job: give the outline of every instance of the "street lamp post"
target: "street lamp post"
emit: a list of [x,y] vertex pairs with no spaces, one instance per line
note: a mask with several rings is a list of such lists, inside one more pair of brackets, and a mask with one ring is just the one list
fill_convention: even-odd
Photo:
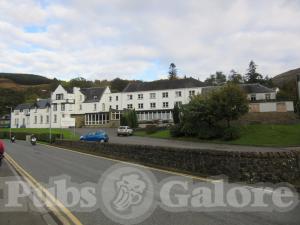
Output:
[[6,106],[6,108],[10,109],[10,138],[11,140],[12,132],[12,107],[10,107]]
[[49,129],[49,141],[51,145],[52,141],[52,91],[50,94],[50,110],[49,114],[50,114],[49,118],[50,116],[49,121],[50,122]]

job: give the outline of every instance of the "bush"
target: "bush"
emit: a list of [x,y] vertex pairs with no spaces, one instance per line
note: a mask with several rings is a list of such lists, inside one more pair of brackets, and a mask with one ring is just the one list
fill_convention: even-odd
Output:
[[238,128],[234,127],[228,127],[230,128],[226,128],[224,131],[223,137],[222,139],[226,141],[234,140],[239,138],[240,136],[240,130]]
[[223,135],[223,130],[222,128],[217,126],[215,127],[209,127],[203,126],[198,129],[198,135],[197,135],[199,139],[212,139],[221,138]]
[[184,134],[181,130],[181,126],[178,124],[171,126],[170,129],[170,135],[173,137],[179,137],[184,136]]
[[[17,132],[12,132],[12,135],[15,135],[17,141],[18,140],[26,140],[26,136],[34,134],[37,138],[38,141],[47,142],[49,143],[50,142],[49,133],[39,133]],[[0,132],[0,139],[9,139],[10,137],[10,133],[7,131],[2,131],[4,132]],[[60,134],[52,134],[52,143],[55,142],[56,139],[60,139]],[[62,138],[63,140],[63,137]]]
[[160,130],[160,129],[157,125],[151,124],[152,125],[147,125],[145,128],[146,135],[147,134],[153,134]]

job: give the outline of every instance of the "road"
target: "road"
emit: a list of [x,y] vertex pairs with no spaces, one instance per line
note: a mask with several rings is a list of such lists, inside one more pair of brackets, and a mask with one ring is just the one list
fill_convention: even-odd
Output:
[[[172,147],[190,149],[204,149],[228,151],[232,151],[263,152],[275,152],[286,151],[286,148],[261,147],[250,146],[232,145],[221,144],[209,143],[194,142],[188,141],[182,141],[163,139],[147,137],[131,136],[127,137],[121,136],[117,136],[116,128],[101,128],[102,130],[106,131],[109,136],[111,143],[126,144],[149,145],[168,147]],[[100,129],[98,128],[77,128],[76,130],[76,134],[83,135]],[[290,148],[293,149],[295,148]]]
[[[105,171],[112,166],[116,164],[116,161],[104,158],[86,155],[53,147],[42,145],[32,146],[28,143],[22,141],[12,144],[6,141],[7,153],[25,170],[40,183],[49,183],[49,179],[55,177],[63,175],[71,176],[72,182],[81,184],[87,182],[97,183]],[[238,225],[300,225],[300,204],[296,208],[291,211],[283,213],[277,212],[190,212],[170,213],[158,207],[150,217],[140,224],[147,225]],[[107,225],[118,224],[109,219],[100,209],[90,212],[83,212],[73,211],[73,214],[85,225]],[[152,169],[151,171],[158,181],[173,175],[172,173]],[[154,198],[158,201],[158,198]]]

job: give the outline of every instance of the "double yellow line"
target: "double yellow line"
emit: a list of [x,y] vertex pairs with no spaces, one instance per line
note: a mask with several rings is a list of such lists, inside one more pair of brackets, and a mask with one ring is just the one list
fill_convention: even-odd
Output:
[[10,156],[6,153],[5,158],[11,165],[24,179],[28,184],[28,185],[34,189],[37,194],[37,196],[46,206],[57,218],[63,225],[83,225],[76,216],[73,215],[70,210],[69,210],[57,199],[47,190],[37,181],[29,174]]

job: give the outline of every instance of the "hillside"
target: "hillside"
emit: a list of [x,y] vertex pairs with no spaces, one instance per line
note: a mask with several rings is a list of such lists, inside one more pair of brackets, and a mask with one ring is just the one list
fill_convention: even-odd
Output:
[[8,79],[12,81],[17,84],[22,85],[35,85],[46,84],[50,84],[52,80],[45,77],[39,75],[29,74],[11,73],[0,73],[0,79]]
[[297,98],[298,93],[297,86],[297,76],[300,75],[300,68],[296,68],[298,69],[291,70],[280,74],[272,78],[272,81],[274,85],[280,88],[280,92],[277,95],[277,99],[286,100],[286,99],[291,100],[296,100]]
[[295,82],[296,84],[297,76],[298,75],[300,75],[300,68],[296,68],[298,69],[291,70],[280,74],[272,78],[272,81],[276,86],[281,87],[287,84]]

